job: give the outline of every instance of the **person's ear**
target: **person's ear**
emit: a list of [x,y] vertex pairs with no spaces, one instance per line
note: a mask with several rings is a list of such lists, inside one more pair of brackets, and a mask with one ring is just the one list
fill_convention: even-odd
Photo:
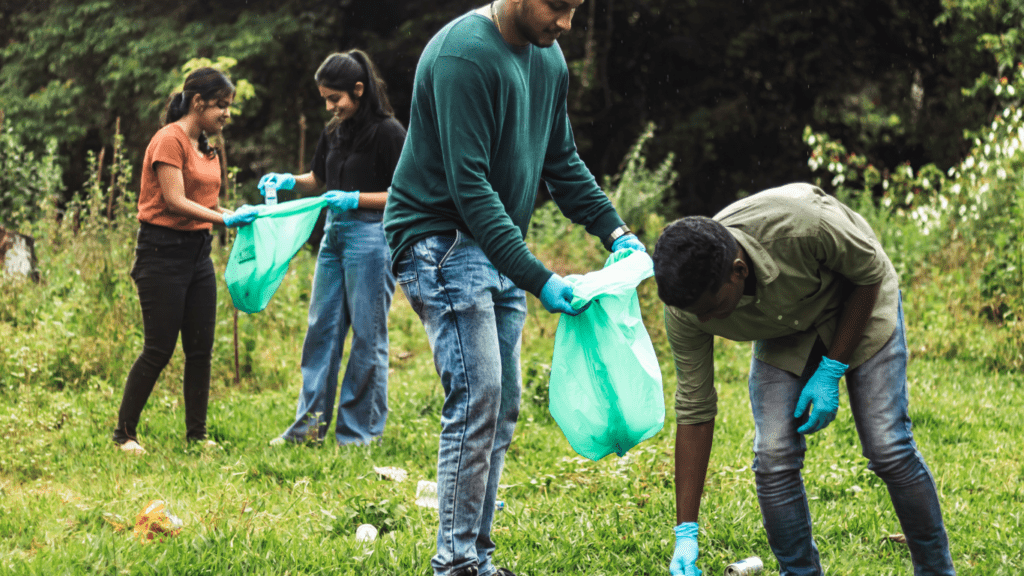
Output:
[[736,258],[732,264],[732,277],[733,281],[744,282],[749,274],[749,270],[745,261],[741,258]]
[[204,111],[206,107],[206,104],[199,93],[195,93],[192,98],[189,109],[191,111],[195,111],[200,113]]
[[356,83],[352,91],[353,96],[358,99],[362,97],[365,88],[364,83],[360,82],[356,82]]

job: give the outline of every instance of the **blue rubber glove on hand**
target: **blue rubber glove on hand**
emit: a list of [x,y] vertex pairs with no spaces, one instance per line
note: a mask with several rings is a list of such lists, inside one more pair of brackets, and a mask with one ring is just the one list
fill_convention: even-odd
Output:
[[346,191],[332,190],[321,195],[327,202],[332,211],[337,212],[342,212],[358,208],[359,198],[359,191]]
[[645,247],[634,234],[627,234],[622,236],[621,236],[614,241],[612,245],[612,252],[624,249],[632,249],[639,252],[647,252]]
[[239,227],[251,224],[257,217],[259,213],[259,209],[253,206],[247,205],[242,205],[231,214],[223,214],[223,220],[226,227]]
[[574,309],[571,304],[573,297],[573,286],[557,274],[552,274],[542,289],[540,296],[541,302],[547,311],[552,313],[559,312],[574,316],[584,311]]
[[276,190],[292,190],[296,183],[295,177],[289,173],[268,173],[261,178],[258,185],[261,195],[266,195],[265,187],[271,186]]
[[794,418],[800,418],[807,412],[809,405],[813,404],[810,415],[806,423],[797,430],[801,434],[810,434],[825,428],[834,420],[837,414],[839,402],[838,393],[838,382],[850,366],[823,356],[817,369],[805,386],[799,398],[794,414]]
[[701,576],[702,572],[695,564],[699,554],[697,539],[699,525],[695,522],[685,522],[675,527],[676,541],[675,551],[669,567],[671,576]]

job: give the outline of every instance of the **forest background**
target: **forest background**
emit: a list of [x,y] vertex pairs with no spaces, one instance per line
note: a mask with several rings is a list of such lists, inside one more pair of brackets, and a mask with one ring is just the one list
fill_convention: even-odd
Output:
[[[649,149],[652,159],[675,153],[674,211],[711,214],[739,195],[811,177],[801,133],[808,124],[841,140],[884,172],[907,162],[916,167],[932,162],[944,171],[967,153],[963,130],[978,128],[995,109],[991,92],[979,98],[964,96],[981,74],[1002,75],[1014,62],[1005,55],[1018,47],[1019,1],[845,0],[824,3],[799,0],[740,1],[682,0],[594,0],[584,3],[560,43],[571,68],[569,110],[581,156],[596,175],[615,174],[628,147],[653,119],[658,127]],[[56,139],[67,194],[83,188],[88,154],[106,146],[109,159],[118,118],[127,157],[137,164],[157,127],[165,98],[181,80],[176,71],[188,59],[228,57],[238,61],[230,72],[256,89],[227,130],[227,155],[243,184],[269,171],[306,169],[325,114],[311,74],[329,52],[359,47],[372,54],[386,79],[399,120],[407,122],[415,64],[425,43],[445,22],[477,5],[473,0],[343,0],[332,2],[245,0],[210,2],[0,0],[0,105],[30,146],[41,151],[48,139]]]
[[[292,419],[314,258],[301,252],[265,312],[239,316],[222,282],[232,234],[221,230],[212,255],[220,281],[209,421],[214,450],[187,446],[182,438],[180,353],[166,367],[139,425],[148,456],[128,459],[109,441],[125,377],[142,344],[142,322],[129,271],[133,259],[138,166],[167,95],[182,81],[184,69],[206,59],[229,70],[240,89],[233,121],[226,131],[226,204],[259,201],[255,180],[266,171],[303,171],[326,114],[311,75],[327,52],[355,47],[367,49],[380,64],[400,119],[406,121],[414,63],[431,34],[474,3],[463,1],[214,2],[0,1],[0,226],[34,237],[39,266],[32,280],[0,275],[0,574],[426,574],[435,544],[437,513],[414,505],[417,481],[434,479],[441,394],[422,326],[399,292],[392,309],[388,424],[381,445],[367,448],[266,446]],[[665,223],[682,214],[711,213],[734,198],[786,182],[809,179],[851,205],[870,222],[901,276],[911,358],[908,373],[915,438],[936,479],[959,575],[1015,575],[1024,572],[1024,203],[1024,0],[753,2],[587,0],[561,44],[572,70],[569,109],[582,155],[624,218],[650,248]],[[666,428],[625,455],[592,462],[574,454],[548,411],[552,338],[558,322],[531,297],[523,345],[523,410],[506,464],[494,532],[500,563],[521,574],[666,574],[673,547],[673,366],[652,281],[638,287],[644,320],[661,364],[666,402]],[[838,419],[811,439],[804,475],[824,565],[834,575],[896,575],[912,571],[884,485],[866,468],[843,389]],[[711,575],[744,556],[761,555],[769,575],[778,572],[764,536],[749,465],[753,431],[746,391],[749,345],[715,341],[720,412],[701,516],[701,568]],[[599,269],[607,253],[548,203],[537,208],[527,243],[544,262],[563,275]],[[181,533],[146,547],[134,535],[135,516],[153,499],[166,500],[185,523]],[[399,484],[377,475],[373,466],[401,466],[411,478]],[[376,525],[382,535],[369,545],[353,538],[360,523]]]

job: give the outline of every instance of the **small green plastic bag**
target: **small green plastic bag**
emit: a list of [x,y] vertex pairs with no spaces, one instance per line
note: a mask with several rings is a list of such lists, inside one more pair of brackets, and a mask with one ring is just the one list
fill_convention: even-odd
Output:
[[623,250],[612,254],[601,271],[565,277],[574,287],[573,307],[578,309],[590,301],[590,307],[577,316],[562,315],[556,332],[549,390],[549,410],[574,450],[580,455],[596,461],[613,452],[621,457],[631,448],[656,434],[664,425],[665,405],[660,366],[651,341],[642,321],[636,288],[640,282],[653,275],[653,261],[646,253]]
[[326,202],[321,196],[290,201],[270,206],[260,204],[258,217],[252,224],[239,228],[231,250],[225,273],[225,279],[235,307],[244,312],[252,314],[261,311],[265,308],[283,280],[291,260],[309,237],[320,213]]

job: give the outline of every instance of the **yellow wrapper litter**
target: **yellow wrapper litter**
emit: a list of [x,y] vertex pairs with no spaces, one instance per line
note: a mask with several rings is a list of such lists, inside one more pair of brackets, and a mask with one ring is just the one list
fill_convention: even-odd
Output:
[[164,535],[168,537],[177,535],[183,527],[182,521],[169,510],[167,503],[161,500],[154,500],[149,502],[143,510],[137,515],[134,530],[134,535],[141,543],[145,544],[157,539],[161,541]]

